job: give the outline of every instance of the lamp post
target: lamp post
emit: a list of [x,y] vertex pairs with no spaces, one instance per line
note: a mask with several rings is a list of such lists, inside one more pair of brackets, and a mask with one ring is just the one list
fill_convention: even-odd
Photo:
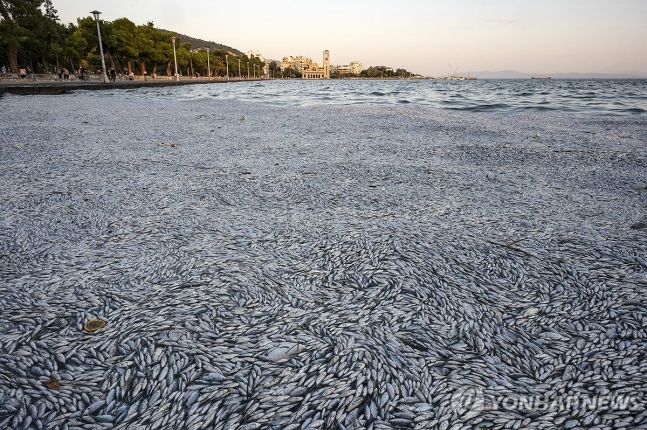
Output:
[[249,65],[249,62],[247,62],[247,77],[248,81],[250,77]]
[[241,71],[241,60],[242,59],[238,58],[239,72],[239,80],[243,79],[242,78]]
[[211,78],[210,63],[210,48],[207,48],[207,57],[208,75],[208,80],[212,79]]
[[228,56],[226,53],[226,72],[227,80],[229,80],[229,76],[228,61]]
[[99,17],[101,13],[97,10],[95,10],[89,13],[92,13],[95,19],[97,26],[98,37],[101,59],[102,63],[103,75],[104,83],[108,83],[107,71],[106,70],[104,54],[103,49],[100,29],[99,22]]
[[254,71],[254,79],[256,79],[256,64],[253,65]]
[[176,46],[176,37],[172,37],[173,51],[174,58],[175,74],[175,80],[179,82],[179,78],[177,65]]

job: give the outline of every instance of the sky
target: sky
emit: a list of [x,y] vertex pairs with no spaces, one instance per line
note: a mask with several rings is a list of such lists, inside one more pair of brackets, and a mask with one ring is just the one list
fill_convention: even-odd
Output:
[[111,20],[124,16],[141,25],[151,20],[158,27],[231,46],[242,51],[257,50],[267,58],[279,60],[287,55],[306,55],[321,63],[323,49],[330,49],[332,64],[347,64],[355,59],[366,65],[383,65],[405,68],[413,72],[429,75],[507,70],[546,74],[562,72],[647,74],[647,0],[327,0],[323,2],[284,0],[277,1],[239,0],[220,1],[206,0],[171,1],[167,0],[113,0],[109,2],[68,0],[53,0],[63,22],[75,22],[77,17],[89,15],[88,11],[97,9],[103,12],[102,19]]

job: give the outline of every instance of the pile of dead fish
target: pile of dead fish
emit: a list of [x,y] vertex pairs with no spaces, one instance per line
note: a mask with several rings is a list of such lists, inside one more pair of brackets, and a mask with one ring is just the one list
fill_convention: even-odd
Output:
[[[115,122],[92,127],[75,118],[55,118],[49,109],[53,99],[35,99],[28,110],[9,97],[11,121],[1,127],[2,165],[0,180],[11,185],[2,192],[0,235],[0,428],[295,429],[636,428],[647,425],[647,263],[643,230],[612,230],[613,204],[632,211],[645,196],[628,185],[646,178],[630,155],[598,167],[622,169],[626,184],[615,203],[596,203],[581,195],[548,197],[554,179],[595,182],[609,200],[615,186],[607,176],[586,177],[597,156],[583,157],[581,177],[541,162],[516,179],[458,170],[465,162],[493,172],[500,161],[525,163],[541,149],[537,143],[520,141],[514,128],[501,122],[479,138],[469,124],[452,131],[465,145],[497,135],[507,146],[495,157],[488,147],[433,147],[413,154],[405,146],[434,136],[440,143],[459,118],[485,129],[493,118],[464,113],[442,117],[403,109],[399,117],[373,108],[350,119],[337,119],[356,137],[373,120],[373,139],[363,141],[361,160],[334,151],[338,142],[332,136],[311,148],[278,139],[278,134],[297,135],[340,114],[339,107],[323,112],[228,105],[234,130],[205,125],[190,115],[211,116],[210,106],[175,105],[180,125],[155,142],[137,124],[143,121],[162,134],[163,122],[138,113],[160,108],[149,100],[122,113],[115,108]],[[254,132],[263,118],[284,125],[281,131],[266,131],[273,146],[233,137]],[[70,95],[92,125],[104,118],[89,96]],[[538,115],[516,119],[548,135],[552,127],[570,127],[570,120],[556,117],[542,126]],[[380,139],[392,127],[403,127],[401,149],[391,154]],[[218,152],[199,143],[214,133]],[[593,206],[605,213],[593,221],[584,221]],[[574,397],[596,401],[596,407],[565,401]],[[644,124],[629,122],[625,128],[640,135]],[[307,116],[305,123],[289,123],[296,114]],[[14,140],[36,142],[18,148]]]

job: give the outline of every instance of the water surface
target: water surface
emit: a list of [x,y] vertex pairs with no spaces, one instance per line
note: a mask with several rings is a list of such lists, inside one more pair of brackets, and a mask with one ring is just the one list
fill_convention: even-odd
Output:
[[191,100],[208,98],[221,99],[233,99],[282,105],[308,106],[326,104],[352,105],[357,104],[405,104],[424,105],[453,110],[505,112],[530,110],[539,111],[557,110],[562,111],[610,113],[615,114],[643,114],[647,112],[647,80],[487,80],[465,81],[409,80],[343,80],[307,81],[294,79],[235,83],[131,90],[114,90],[114,94],[129,91],[140,97],[165,97]]

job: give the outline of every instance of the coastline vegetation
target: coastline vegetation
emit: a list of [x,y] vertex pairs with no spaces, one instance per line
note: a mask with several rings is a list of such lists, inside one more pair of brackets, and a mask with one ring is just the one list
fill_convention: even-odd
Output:
[[[176,37],[176,49],[178,73],[184,76],[207,76],[210,70],[212,76],[244,77],[258,75],[265,65],[260,59],[248,56],[233,48],[213,42],[209,42],[155,27],[152,21],[139,26],[125,17],[110,21],[100,20],[103,47],[106,60],[106,68],[115,70],[117,74],[160,75],[173,76],[174,65],[172,37]],[[51,0],[0,0],[0,66],[4,65],[8,72],[18,74],[21,68],[31,73],[60,73],[63,68],[72,70],[100,71],[101,65],[95,19],[90,16],[78,18],[76,23],[62,24]],[[400,68],[394,69],[383,66],[373,66],[364,70],[358,75],[348,75],[333,71],[330,78],[398,78],[415,76],[410,72]],[[301,78],[301,71],[289,68],[282,71],[276,60],[269,63],[269,76],[273,78]]]
[[[33,73],[58,73],[61,68],[96,70],[101,69],[96,23],[92,16],[78,18],[76,23],[64,24],[60,22],[57,12],[51,0],[0,0],[0,65],[4,64],[9,72],[17,74],[22,67]],[[101,33],[107,68],[114,69],[119,73],[131,73],[145,75],[157,74],[170,76],[174,73],[172,37],[177,37],[176,46],[178,73],[187,76],[208,76],[208,58],[212,76],[227,76],[227,59],[229,64],[229,77],[247,76],[248,65],[252,76],[255,64],[258,72],[264,65],[258,58],[250,58],[233,48],[192,38],[155,27],[152,21],[140,26],[125,18],[120,18],[113,21],[100,20]]]
[[302,78],[302,73],[298,70],[294,68],[289,67],[285,69],[281,69],[280,64],[275,61],[271,61],[268,66],[269,76],[273,78]]
[[[364,70],[358,75],[341,73],[337,70],[331,71],[330,78],[333,79],[340,79],[351,78],[355,79],[362,78],[378,79],[395,78],[402,78],[419,77],[420,75],[415,74],[402,68],[393,69],[385,66],[372,66]],[[271,77],[278,78],[301,78],[302,76],[301,72],[291,67],[281,71],[279,64],[275,61],[269,62],[269,72]]]
[[411,72],[410,72],[403,68],[396,68],[395,70],[391,68],[383,66],[372,66],[362,71],[359,76],[366,78],[405,78],[419,76]]

